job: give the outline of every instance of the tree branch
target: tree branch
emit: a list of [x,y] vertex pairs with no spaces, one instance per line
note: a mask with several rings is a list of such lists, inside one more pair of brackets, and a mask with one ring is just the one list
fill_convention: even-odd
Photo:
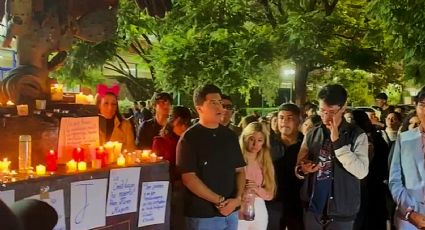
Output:
[[333,35],[344,38],[345,39],[354,40],[355,36],[348,36],[340,34],[333,34]]
[[325,7],[326,16],[327,16],[331,15],[335,8],[338,2],[338,0],[333,0],[332,3],[329,3],[329,0],[323,0],[323,3]]
[[265,10],[266,16],[270,23],[271,23],[272,27],[276,27],[277,25],[276,19],[274,18],[273,13],[270,7],[268,0],[260,0],[260,2],[263,6]]

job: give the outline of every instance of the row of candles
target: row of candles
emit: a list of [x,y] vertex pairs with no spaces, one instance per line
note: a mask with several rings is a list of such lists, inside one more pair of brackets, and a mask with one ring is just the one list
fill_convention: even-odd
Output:
[[[63,84],[52,84],[51,87],[51,100],[54,101],[62,101],[63,99]],[[94,104],[94,96],[90,94],[91,95],[85,95],[82,93],[80,93],[75,95],[75,103],[78,104]]]
[[[91,160],[91,169],[100,169],[116,162],[116,166],[123,167],[137,163],[142,163],[155,162],[163,159],[154,153],[149,150],[137,150],[134,152],[128,152],[125,150],[121,153],[122,144],[118,142],[109,142],[102,146],[96,148],[96,158]],[[83,172],[89,169],[85,157],[85,150],[82,148],[74,148],[71,161],[66,162],[66,168],[68,173]],[[58,157],[57,152],[51,149],[46,156],[46,165],[40,164],[35,166],[35,175],[39,176],[43,176],[48,173],[53,173],[57,171],[58,163],[57,165]],[[10,170],[11,161],[5,158],[0,163],[0,173],[7,174],[16,174],[16,172]]]

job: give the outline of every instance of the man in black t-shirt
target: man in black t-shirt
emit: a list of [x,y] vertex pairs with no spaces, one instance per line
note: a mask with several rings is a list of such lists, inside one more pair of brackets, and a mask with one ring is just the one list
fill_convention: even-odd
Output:
[[277,229],[300,230],[304,230],[303,221],[303,210],[299,194],[302,183],[295,175],[294,169],[296,165],[298,155],[303,138],[303,136],[299,131],[299,126],[301,122],[301,112],[298,106],[290,103],[286,103],[279,106],[278,119],[279,136],[275,136],[270,139],[273,164],[276,172],[277,192],[276,196],[274,200],[266,203],[269,215],[269,221],[267,229],[272,230]]
[[245,174],[243,168],[245,164],[238,142],[236,134],[229,129],[219,124],[223,114],[223,108],[221,104],[221,93],[220,89],[213,85],[206,85],[195,90],[193,98],[195,106],[200,118],[199,122],[190,128],[184,133],[179,142],[177,148],[177,164],[178,168],[182,174],[182,181],[185,186],[184,211],[186,218],[187,229],[221,229],[236,230],[238,222],[238,214],[237,209],[240,205],[241,201],[241,197],[245,184]]

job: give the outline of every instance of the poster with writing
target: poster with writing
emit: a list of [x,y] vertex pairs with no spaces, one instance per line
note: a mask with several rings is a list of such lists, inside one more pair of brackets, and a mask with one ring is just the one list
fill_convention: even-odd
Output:
[[72,158],[72,153],[73,149],[78,147],[85,146],[88,148],[87,152],[89,152],[96,148],[99,144],[99,117],[84,117],[72,118],[66,117],[61,119],[59,134],[58,147],[58,158],[59,163],[64,163]]
[[142,191],[141,197],[139,214],[138,227],[141,227],[151,225],[164,223],[165,219],[165,213],[167,204],[167,200],[169,183],[168,181],[158,181],[154,182],[144,182],[142,185]]
[[71,183],[70,190],[71,188],[71,209],[70,222],[71,230],[82,230],[100,227],[104,226],[106,221],[105,211],[106,207],[106,199],[107,179],[97,179],[95,180],[90,180],[75,182]]
[[10,207],[15,201],[15,191],[13,190],[9,190],[5,191],[0,191],[0,198],[6,205]]
[[38,194],[24,199],[34,199],[41,200],[47,203],[54,208],[58,215],[58,221],[56,225],[53,230],[66,230],[65,217],[64,195],[64,190],[58,190],[56,191],[50,192],[49,191],[48,196],[44,196],[43,198]]
[[137,210],[138,193],[140,173],[140,167],[133,167],[135,168],[114,169],[110,171],[109,185],[106,216],[112,216],[119,215],[127,213],[136,212]]

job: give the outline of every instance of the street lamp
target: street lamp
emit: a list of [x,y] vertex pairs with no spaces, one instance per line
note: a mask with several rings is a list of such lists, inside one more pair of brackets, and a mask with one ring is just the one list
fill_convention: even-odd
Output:
[[290,102],[293,102],[293,83],[295,76],[295,70],[293,69],[286,69],[282,68],[281,71],[281,76],[283,80],[284,84],[285,82],[285,81],[290,83]]

